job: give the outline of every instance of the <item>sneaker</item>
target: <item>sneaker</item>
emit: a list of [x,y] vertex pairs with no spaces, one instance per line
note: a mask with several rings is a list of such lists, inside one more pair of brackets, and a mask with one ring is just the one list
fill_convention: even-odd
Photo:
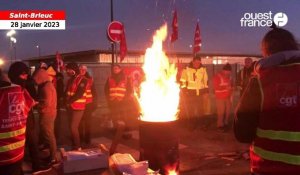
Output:
[[41,170],[33,172],[32,175],[41,175],[50,174],[54,174],[54,172],[52,171],[54,171],[52,167],[50,167],[47,169]]
[[46,172],[51,170],[51,166],[48,165],[44,166],[46,165],[41,165],[37,167],[33,167],[32,170],[33,173],[37,173]]
[[49,163],[50,166],[52,166],[56,164],[57,164],[61,163],[56,159],[52,159]]

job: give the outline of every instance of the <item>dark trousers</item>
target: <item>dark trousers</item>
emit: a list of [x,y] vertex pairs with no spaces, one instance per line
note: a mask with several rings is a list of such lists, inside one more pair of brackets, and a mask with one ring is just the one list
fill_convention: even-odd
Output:
[[23,160],[20,160],[12,164],[6,165],[4,165],[0,166],[0,174],[3,175],[23,175],[22,166],[22,164]]
[[40,130],[43,140],[47,146],[48,145],[49,145],[50,151],[50,156],[51,160],[56,160],[56,152],[57,148],[56,143],[56,139],[54,133],[54,127],[55,115],[44,114],[40,114]]
[[81,120],[79,129],[80,135],[81,140],[88,144],[91,142],[91,119],[92,113],[94,109],[93,110],[93,105],[94,104],[90,103],[88,105],[87,103],[85,110],[83,114],[82,120]]
[[69,114],[70,128],[72,137],[73,145],[73,149],[77,149],[81,147],[80,140],[79,129],[79,125],[81,120],[83,116],[84,110],[74,110],[70,109],[69,112],[70,116]]
[[114,127],[118,126],[117,125],[117,122],[120,121],[121,121],[125,122],[128,127],[127,116],[127,111],[128,113],[126,106],[127,105],[128,107],[128,104],[125,104],[125,101],[111,101],[110,103],[109,101],[110,116],[113,122]]
[[36,130],[35,120],[34,115],[32,111],[31,110],[28,114],[28,116],[26,126],[26,146],[27,146],[29,151],[29,155],[31,159],[32,164],[32,168],[33,170],[37,170],[40,166],[39,152],[38,149],[38,136]]
[[54,128],[56,140],[60,140],[61,138],[61,124],[62,118],[61,120],[62,114],[62,113],[61,109],[60,109],[62,105],[58,103],[57,106],[57,114],[55,120]]

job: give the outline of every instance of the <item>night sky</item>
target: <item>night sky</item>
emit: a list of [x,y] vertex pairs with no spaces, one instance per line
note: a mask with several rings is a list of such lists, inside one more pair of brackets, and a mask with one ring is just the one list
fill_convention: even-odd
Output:
[[[206,53],[231,53],[254,54],[260,54],[260,42],[262,37],[270,29],[265,27],[241,27],[240,20],[246,12],[260,12],[264,13],[272,11],[272,13],[283,12],[287,14],[288,18],[288,23],[284,28],[290,30],[296,37],[299,41],[300,35],[300,0],[200,0],[113,0],[114,4],[114,19],[123,22],[125,26],[128,50],[144,50],[150,46],[154,31],[166,22],[168,23],[169,31],[171,31],[172,11],[176,8],[178,13],[179,33],[179,38],[172,46],[169,41],[165,43],[165,49],[180,52],[193,52],[190,46],[193,42],[194,33],[197,20],[199,20],[203,46],[201,52]],[[110,44],[106,36],[106,30],[110,20],[110,0],[2,0],[0,3],[0,10],[66,10],[66,30],[56,31],[52,30],[46,31],[27,31],[21,30],[17,31],[17,58],[21,59],[38,56],[37,44],[41,47],[41,55],[48,55],[53,54],[57,51],[62,53],[95,49],[106,50],[110,48]],[[0,57],[5,58],[9,58],[9,41],[4,30],[0,30]]]

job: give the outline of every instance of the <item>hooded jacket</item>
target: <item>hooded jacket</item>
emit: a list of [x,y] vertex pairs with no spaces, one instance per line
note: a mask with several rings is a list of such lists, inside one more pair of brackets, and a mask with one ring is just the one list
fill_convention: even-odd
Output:
[[27,65],[25,63],[21,62],[17,62],[13,63],[10,67],[8,71],[8,76],[11,82],[15,84],[19,85],[23,88],[27,87],[26,86],[26,80],[20,78],[20,75],[23,73],[29,73],[29,69]]
[[34,73],[33,78],[33,79],[38,86],[38,102],[39,100],[38,108],[40,113],[43,114],[47,115],[56,116],[57,96],[55,88],[50,79],[48,75],[46,70],[42,69],[39,69]]

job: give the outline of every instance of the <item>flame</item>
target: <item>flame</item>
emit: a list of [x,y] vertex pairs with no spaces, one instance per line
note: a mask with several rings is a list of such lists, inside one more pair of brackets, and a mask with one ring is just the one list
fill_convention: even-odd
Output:
[[176,78],[177,70],[174,64],[170,64],[168,58],[162,48],[162,42],[166,39],[167,35],[167,25],[165,24],[158,30],[153,38],[153,42],[152,47],[147,49],[146,51],[143,68],[145,75],[145,81],[141,85],[140,97],[139,102],[141,107],[142,113],[141,120],[146,121],[160,122],[173,121],[177,119],[178,108],[179,100],[179,86],[176,82]]
[[178,175],[176,171],[177,170],[171,170],[167,172],[167,175]]

